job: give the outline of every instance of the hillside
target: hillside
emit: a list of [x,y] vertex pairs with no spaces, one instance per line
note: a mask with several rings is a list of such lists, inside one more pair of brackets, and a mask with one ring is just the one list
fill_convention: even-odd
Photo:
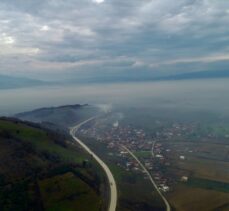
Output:
[[0,210],[58,210],[99,210],[104,209],[104,204],[101,196],[104,192],[102,186],[105,186],[102,182],[103,175],[101,171],[91,158],[86,155],[76,146],[67,140],[70,137],[45,130],[34,124],[21,122],[17,120],[8,119],[4,118],[0,118]]
[[95,115],[99,110],[98,108],[85,104],[87,105],[74,104],[76,105],[67,105],[63,106],[55,107],[42,108],[27,112],[16,114],[15,117],[23,120],[28,121],[40,123],[42,122],[42,123],[50,126],[50,123],[60,127],[61,128],[71,126],[75,124],[83,119],[86,119],[90,117]]

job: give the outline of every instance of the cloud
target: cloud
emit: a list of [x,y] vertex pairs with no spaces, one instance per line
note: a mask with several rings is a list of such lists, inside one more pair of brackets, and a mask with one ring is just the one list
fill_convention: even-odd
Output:
[[50,30],[49,26],[45,25],[41,27],[40,30],[41,31],[49,31]]
[[13,45],[11,44],[15,43],[15,39],[11,36],[9,36],[5,33],[2,33],[0,36],[0,44],[5,45]]
[[[18,1],[10,0],[1,0],[0,5],[0,44],[1,48],[0,73],[7,73],[7,69],[11,73],[31,75],[35,73],[47,72],[51,73],[58,72],[52,77],[69,75],[69,77],[77,77],[80,72],[91,77],[100,74],[112,73],[125,76],[132,73],[138,75],[137,71],[149,74],[169,74],[181,71],[193,71],[193,69],[201,69],[206,70],[213,67],[215,63],[221,63],[220,67],[223,68],[228,60],[229,50],[228,46],[229,40],[229,27],[224,27],[229,24],[229,1],[193,0],[174,1],[168,0],[111,0],[107,1],[99,0],[48,0],[35,0],[31,1],[23,0]],[[45,78],[49,74],[41,74]]]
[[95,3],[100,4],[104,2],[104,0],[91,0]]
[[210,63],[222,61],[226,61],[228,60],[229,62],[229,54],[224,54],[220,55],[214,55],[202,57],[196,57],[186,58],[174,60],[169,61],[164,63],[165,64],[169,64],[186,63],[192,63],[197,62],[206,63]]
[[25,55],[29,56],[36,55],[40,52],[40,49],[38,48],[31,48],[15,47],[9,46],[11,47],[6,47],[1,49],[0,51],[0,55],[3,56],[10,56],[8,57],[17,56]]

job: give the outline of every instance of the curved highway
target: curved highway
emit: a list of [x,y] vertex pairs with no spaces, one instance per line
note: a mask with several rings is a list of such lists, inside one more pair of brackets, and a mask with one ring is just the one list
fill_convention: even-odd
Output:
[[93,117],[71,128],[70,129],[70,134],[77,143],[80,144],[81,147],[91,155],[92,155],[94,159],[98,162],[101,167],[102,167],[106,174],[110,185],[110,198],[109,211],[114,211],[116,210],[117,202],[117,190],[116,183],[112,174],[109,168],[94,152],[86,145],[79,139],[75,136],[75,135],[77,131],[81,126],[94,119],[96,117]]
[[123,145],[120,146],[129,153],[137,162],[141,167],[145,173],[146,173],[154,187],[160,196],[163,200],[166,206],[166,211],[171,211],[170,205],[169,204],[167,200],[162,194],[154,181],[151,175],[145,167],[141,162],[128,148]]

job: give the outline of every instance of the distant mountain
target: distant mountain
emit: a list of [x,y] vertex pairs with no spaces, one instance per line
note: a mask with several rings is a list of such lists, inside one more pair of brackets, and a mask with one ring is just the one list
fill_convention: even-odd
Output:
[[0,75],[0,89],[4,89],[17,88],[29,87],[34,86],[38,86],[48,84],[48,82],[46,82],[39,80],[25,78],[19,77],[15,77],[3,75]]
[[63,106],[55,107],[42,108],[27,112],[20,113],[15,115],[15,117],[20,119],[22,120],[34,122],[38,123],[42,123],[48,125],[49,125],[53,124],[62,128],[65,128],[76,123],[77,122],[95,115],[99,110],[99,109],[93,106],[76,104],[77,105],[67,105]]
[[63,84],[79,84],[104,83],[135,82],[153,81],[174,80],[200,79],[219,78],[228,78],[229,76],[229,70],[208,70],[210,71],[205,71],[189,72],[170,75],[164,75],[162,76],[157,70],[157,74],[153,71],[148,71],[130,72],[127,74],[123,74],[121,73],[108,75],[110,74],[97,75],[89,76],[85,76],[81,78],[76,78],[72,77],[71,79],[63,81]]
[[19,77],[15,77],[0,75],[0,89],[21,88],[25,87],[29,87],[45,85],[58,85],[81,84],[104,83],[132,82],[156,81],[169,80],[176,80],[199,79],[222,78],[229,78],[229,70],[210,70],[210,71],[206,71],[190,72],[172,75],[162,76],[158,73],[155,76],[155,72],[150,71],[144,72],[145,71],[137,72],[130,72],[127,74],[97,75],[89,76],[85,76],[80,78],[76,78],[72,77],[71,79],[60,80],[55,82],[46,82],[41,80],[31,79]]
[[202,79],[219,78],[228,78],[229,76],[229,70],[222,70],[216,71],[210,70],[212,71],[206,71],[192,72],[180,74],[173,75],[161,77],[155,78],[155,80],[177,80],[194,79]]

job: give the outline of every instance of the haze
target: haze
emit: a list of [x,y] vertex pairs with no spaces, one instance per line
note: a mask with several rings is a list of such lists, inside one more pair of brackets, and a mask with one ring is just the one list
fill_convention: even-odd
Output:
[[1,100],[0,111],[1,114],[11,114],[41,107],[80,103],[88,103],[93,105],[98,104],[104,104],[121,107],[139,108],[139,110],[149,108],[154,109],[158,109],[174,111],[186,111],[205,112],[209,111],[213,113],[222,114],[227,116],[229,105],[229,100],[227,96],[229,91],[229,84],[227,79],[211,79],[207,80],[198,80],[172,81],[140,83],[100,84],[87,85],[69,86],[53,86],[49,87],[31,88],[3,90],[0,91],[0,102]]

